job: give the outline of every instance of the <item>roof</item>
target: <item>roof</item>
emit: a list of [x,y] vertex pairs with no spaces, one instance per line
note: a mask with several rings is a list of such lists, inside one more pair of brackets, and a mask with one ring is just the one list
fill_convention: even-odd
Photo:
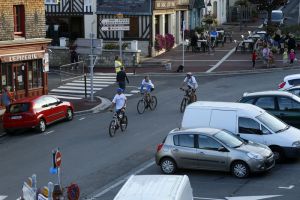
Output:
[[152,15],[151,0],[97,0],[97,14],[116,14],[121,13],[125,15]]
[[41,96],[37,97],[32,97],[19,99],[13,102],[12,104],[23,103],[33,102],[35,100]]
[[291,74],[293,75],[289,75],[284,77],[284,81],[294,79],[300,79],[300,74]]
[[263,96],[270,95],[283,96],[287,96],[291,97],[295,96],[291,93],[286,91],[275,90],[273,91],[262,91],[258,92],[246,93],[243,95],[244,97],[253,96]]
[[193,128],[191,129],[175,129],[170,132],[170,134],[176,133],[180,132],[179,133],[183,134],[187,133],[185,134],[190,134],[192,132],[203,133],[209,135],[213,135],[217,133],[223,129],[211,128]]
[[183,181],[187,181],[188,178],[185,174],[184,176],[180,175],[135,175],[130,177],[126,183],[123,186],[114,199],[115,200],[133,200],[137,199],[142,200],[151,200],[155,199],[170,200],[175,200],[176,194],[181,185]]
[[263,110],[258,107],[250,104],[249,104],[234,102],[225,102],[207,101],[198,101],[188,105],[187,109],[188,108],[206,107],[212,107],[228,109],[228,110],[233,109],[240,109],[255,110],[259,111]]

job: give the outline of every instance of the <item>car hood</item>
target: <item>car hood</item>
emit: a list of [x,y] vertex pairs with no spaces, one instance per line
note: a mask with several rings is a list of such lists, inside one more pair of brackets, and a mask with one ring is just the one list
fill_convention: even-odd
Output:
[[247,153],[250,152],[259,154],[264,157],[269,157],[271,155],[272,151],[267,147],[263,145],[249,141],[248,143],[245,143],[241,146],[235,149],[238,150],[243,151]]
[[286,130],[275,134],[279,134],[281,136],[282,140],[290,141],[289,142],[287,142],[291,144],[287,144],[285,145],[290,145],[294,142],[296,141],[300,141],[300,130],[291,126]]

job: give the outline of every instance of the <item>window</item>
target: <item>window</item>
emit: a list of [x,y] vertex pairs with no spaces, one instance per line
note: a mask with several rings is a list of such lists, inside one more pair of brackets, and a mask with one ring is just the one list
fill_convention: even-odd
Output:
[[24,37],[25,35],[25,16],[24,5],[15,5],[14,7],[13,5],[14,17],[14,33],[15,35]]
[[[43,85],[43,71],[42,71],[43,69],[42,60],[36,60],[32,61],[32,68],[29,68],[29,71],[32,71],[32,87],[35,88],[42,87]],[[28,76],[30,76],[29,73]],[[30,70],[31,69],[33,70]]]
[[253,104],[255,99],[256,98],[248,98],[250,99],[246,98],[244,98],[240,101],[243,103]]
[[34,102],[34,109],[41,109],[45,104],[46,106],[46,102],[44,97],[42,97],[38,99]]
[[10,105],[9,110],[10,113],[14,114],[18,113],[27,112],[29,110],[30,106],[30,104],[28,103],[17,103],[19,104],[14,104]]
[[250,134],[259,134],[261,133],[260,128],[260,127],[259,123],[253,120],[253,119],[241,117],[240,116],[238,124],[239,126],[239,133]]
[[181,135],[176,135],[173,137],[174,143],[177,146],[187,147],[194,148],[194,135],[192,134],[183,134]]
[[262,132],[265,136],[266,135],[272,134],[266,127],[262,125]]
[[300,104],[292,99],[285,97],[279,97],[278,100],[279,110],[284,111],[300,111]]
[[124,31],[124,37],[127,38],[138,38],[139,36],[139,22],[138,17],[130,17],[130,31]]
[[201,135],[199,135],[198,138],[199,147],[200,149],[213,150],[218,150],[222,145],[213,139],[207,136]]
[[234,134],[224,130],[223,130],[219,132],[214,135],[215,139],[216,138],[224,144],[230,147],[234,147],[241,146],[243,143],[243,141],[239,138],[234,135]]
[[290,85],[294,85],[295,86],[296,85],[300,85],[300,79],[293,79],[288,81]]
[[58,4],[59,0],[45,0],[45,4]]
[[298,96],[300,96],[300,89],[292,89],[294,90],[290,90],[288,91]]
[[1,82],[2,80],[1,85],[2,87],[0,88],[3,88],[7,86],[10,86],[8,87],[12,88],[12,63],[2,63],[1,68]]
[[266,112],[256,117],[259,121],[265,125],[272,131],[276,133],[289,127],[285,124],[285,123],[281,121],[277,118],[270,114]]
[[258,98],[258,99],[255,104],[257,106],[267,110],[273,110],[275,109],[274,98],[272,97],[262,97]]
[[50,105],[54,105],[58,103],[58,100],[56,98],[52,97],[48,96],[50,97],[45,97],[44,99],[47,105],[52,106]]

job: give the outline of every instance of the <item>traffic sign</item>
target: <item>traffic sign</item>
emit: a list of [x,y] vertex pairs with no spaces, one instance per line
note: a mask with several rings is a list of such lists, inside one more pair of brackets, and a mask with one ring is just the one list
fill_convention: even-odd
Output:
[[121,18],[119,19],[102,19],[101,23],[103,26],[110,25],[129,25],[130,23],[130,19],[128,18]]
[[59,168],[61,164],[61,153],[58,151],[56,151],[55,156],[55,164],[57,168]]
[[130,29],[130,27],[128,26],[105,26],[101,27],[101,30],[104,31],[129,31]]

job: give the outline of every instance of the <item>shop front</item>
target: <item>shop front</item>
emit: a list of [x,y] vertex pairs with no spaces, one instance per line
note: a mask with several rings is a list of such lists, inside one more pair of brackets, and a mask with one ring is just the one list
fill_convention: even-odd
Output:
[[2,44],[0,43],[0,86],[1,90],[5,87],[14,94],[14,99],[21,99],[27,97],[31,97],[43,95],[48,93],[48,82],[47,78],[48,64],[48,55],[46,51],[49,40],[45,40],[38,43],[10,44],[11,45]]

